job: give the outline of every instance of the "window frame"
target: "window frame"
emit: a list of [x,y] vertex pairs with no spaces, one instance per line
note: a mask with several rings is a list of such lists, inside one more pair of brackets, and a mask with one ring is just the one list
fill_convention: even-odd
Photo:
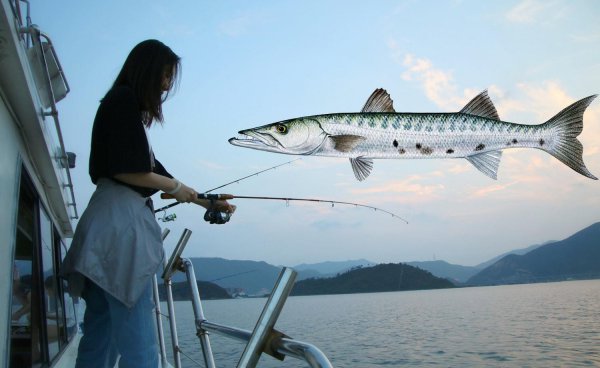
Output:
[[[64,242],[52,217],[42,202],[41,198],[32,180],[25,167],[21,167],[19,178],[15,228],[12,257],[12,262],[15,266],[19,256],[17,238],[19,231],[19,215],[23,204],[30,207],[32,218],[31,229],[23,229],[31,231],[31,285],[29,293],[30,313],[30,322],[29,353],[32,366],[49,367],[58,360],[69,344],[75,337],[77,329],[69,330],[67,314],[67,303],[72,303],[73,316],[77,327],[77,317],[73,298],[66,293],[60,273],[62,258],[66,252]],[[53,353],[50,358],[50,341],[48,321],[48,297],[56,298],[56,319],[57,337],[58,351]],[[44,271],[45,266],[50,268],[51,276],[54,281],[54,289],[51,296],[44,287],[45,276]],[[12,363],[13,355],[13,324],[12,319],[8,326],[8,361]],[[51,256],[43,258],[42,238],[49,236]],[[33,361],[34,345],[39,345],[39,358]],[[48,220],[49,229],[42,229],[42,215]],[[10,300],[10,312],[13,313],[12,306],[15,295],[11,289]],[[49,234],[42,234],[42,230],[47,231]],[[29,256],[29,249],[24,253]]]

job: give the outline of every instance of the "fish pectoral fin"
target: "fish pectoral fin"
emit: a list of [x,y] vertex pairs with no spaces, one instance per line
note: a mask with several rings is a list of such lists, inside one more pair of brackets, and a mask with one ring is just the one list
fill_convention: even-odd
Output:
[[392,113],[395,112],[393,105],[393,101],[387,91],[384,89],[379,88],[374,91],[368,99],[365,104],[361,111],[362,112],[388,112]]
[[460,112],[461,113],[469,114],[493,119],[500,120],[498,113],[493,103],[489,97],[486,90],[485,90],[472,99]]
[[349,152],[353,150],[357,145],[367,138],[361,136],[355,135],[336,135],[328,137],[334,142],[334,149],[340,152]]
[[370,174],[373,167],[373,160],[361,156],[356,158],[349,158],[354,173],[357,180],[362,181],[366,179]]
[[497,179],[497,173],[502,153],[501,151],[491,151],[465,157],[468,161],[476,167],[476,168],[487,176],[495,180]]

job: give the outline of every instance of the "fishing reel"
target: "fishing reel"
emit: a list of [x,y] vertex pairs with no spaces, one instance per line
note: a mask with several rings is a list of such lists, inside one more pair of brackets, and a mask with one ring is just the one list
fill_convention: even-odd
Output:
[[176,217],[177,217],[175,213],[174,213],[167,215],[166,210],[163,210],[163,216],[158,218],[163,222],[168,222],[175,221]]
[[214,199],[210,199],[210,205],[204,215],[204,220],[212,224],[224,224],[229,221],[231,217],[231,213],[222,212],[217,210],[214,205],[215,201]]

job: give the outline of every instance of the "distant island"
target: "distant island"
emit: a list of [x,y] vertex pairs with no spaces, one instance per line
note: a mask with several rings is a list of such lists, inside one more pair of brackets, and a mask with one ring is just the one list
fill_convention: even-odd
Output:
[[[456,286],[478,286],[600,278],[600,222],[579,231],[566,239],[532,246],[502,254],[479,265],[470,267],[450,264],[444,261],[411,262],[392,264],[377,264],[364,259],[298,265],[294,267],[298,272],[297,281],[291,295],[357,293],[442,288]],[[239,260],[230,260],[219,258],[191,258],[199,281],[198,285],[203,299],[216,299],[236,297],[268,295],[273,287],[281,268],[261,261]],[[184,273],[176,273],[173,279],[175,300],[190,300]]]
[[504,257],[470,278],[466,283],[470,285],[495,285],[504,284],[527,283],[600,278],[600,222],[588,227],[563,240],[541,246],[523,255],[510,254]]
[[[201,281],[197,281],[197,286],[202,300],[221,299],[231,299],[230,294],[224,289],[213,283]],[[172,293],[174,301],[191,301],[191,294],[188,282],[184,281],[185,282],[177,282],[172,284]],[[159,296],[161,301],[166,301],[166,289],[164,285],[159,285]]]
[[436,277],[428,272],[412,266],[404,264],[380,264],[372,267],[359,267],[330,278],[315,278],[298,281],[292,290],[291,295],[307,295],[336,294],[381,292],[449,288],[455,287],[449,280]]

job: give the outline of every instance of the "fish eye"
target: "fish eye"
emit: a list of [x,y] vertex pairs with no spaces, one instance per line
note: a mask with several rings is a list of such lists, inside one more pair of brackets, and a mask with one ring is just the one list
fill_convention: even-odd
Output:
[[282,124],[277,124],[275,127],[275,129],[278,133],[283,134],[287,134],[288,131],[287,126],[286,126]]

